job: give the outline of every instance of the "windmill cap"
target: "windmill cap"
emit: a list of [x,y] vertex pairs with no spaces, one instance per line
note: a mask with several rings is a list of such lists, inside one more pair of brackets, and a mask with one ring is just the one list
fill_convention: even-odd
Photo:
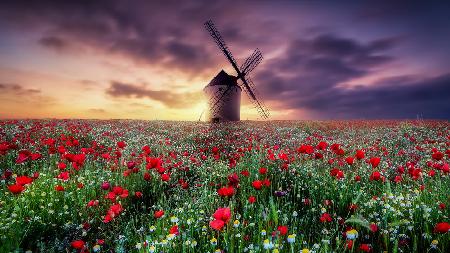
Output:
[[221,70],[210,82],[207,86],[225,85],[232,86],[236,86],[240,87],[237,84],[237,78],[233,76],[229,75],[223,70]]

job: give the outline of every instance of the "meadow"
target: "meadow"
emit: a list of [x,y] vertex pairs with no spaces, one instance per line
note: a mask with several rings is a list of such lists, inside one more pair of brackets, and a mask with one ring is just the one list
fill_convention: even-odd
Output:
[[281,121],[211,124],[199,122],[178,122],[123,120],[2,120],[0,127],[0,252],[303,252],[450,252],[450,179],[450,123],[446,121]]

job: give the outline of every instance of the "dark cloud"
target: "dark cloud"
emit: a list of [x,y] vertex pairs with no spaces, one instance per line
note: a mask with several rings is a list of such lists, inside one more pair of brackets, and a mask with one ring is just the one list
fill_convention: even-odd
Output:
[[283,109],[302,109],[313,113],[318,118],[412,118],[419,114],[429,118],[450,118],[450,75],[445,75],[434,78],[422,79],[416,76],[400,76],[378,80],[369,86],[362,85],[351,88],[340,87],[350,80],[368,75],[373,69],[386,67],[394,58],[387,53],[396,45],[394,37],[365,43],[346,38],[340,38],[333,35],[325,34],[308,40],[296,41],[288,48],[280,62],[270,62],[258,79],[257,82],[264,96],[273,101],[284,101],[280,106]]
[[47,36],[49,37],[43,37],[39,40],[39,44],[40,44],[45,47],[57,50],[57,51],[61,51],[62,50],[67,49],[68,45],[66,41],[60,38],[52,36]]
[[[0,4],[0,16],[5,22],[25,30],[30,29],[42,31],[44,37],[38,41],[43,46],[59,50],[67,46],[68,42],[90,46],[103,51],[125,55],[139,63],[162,65],[194,73],[210,69],[219,62],[225,61],[203,28],[203,22],[212,17],[217,21],[227,24],[225,34],[230,37],[230,41],[240,40],[244,41],[250,40],[250,36],[240,33],[237,23],[229,22],[243,11],[224,1],[213,2],[207,1],[190,2],[184,1],[168,1],[162,3],[147,1],[136,1],[132,4],[122,1],[8,1]],[[226,16],[223,9],[231,11]]]
[[21,85],[17,84],[12,84],[0,83],[0,92],[4,94],[9,93],[7,94],[20,95],[36,95],[40,93],[41,91],[37,89],[27,88]]
[[161,102],[166,106],[170,108],[183,108],[187,106],[192,106],[199,102],[198,99],[201,95],[200,92],[196,93],[174,93],[170,91],[164,90],[153,90],[149,88],[144,85],[138,85],[130,84],[114,81],[112,81],[110,87],[106,91],[107,94],[113,97],[138,98],[148,98],[152,100]]

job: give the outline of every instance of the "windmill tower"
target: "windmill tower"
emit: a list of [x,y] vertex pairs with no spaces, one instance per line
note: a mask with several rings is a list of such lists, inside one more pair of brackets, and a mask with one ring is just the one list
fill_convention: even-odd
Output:
[[257,97],[259,97],[254,85],[248,75],[263,59],[261,52],[257,49],[250,55],[240,67],[238,67],[237,63],[225,43],[223,39],[211,20],[209,20],[204,24],[206,29],[235,70],[237,75],[236,76],[228,75],[225,71],[221,70],[203,90],[208,98],[208,107],[207,120],[212,122],[235,121],[240,120],[240,111],[241,91],[244,90],[248,97],[260,114],[261,118],[266,119],[269,117],[269,111]]

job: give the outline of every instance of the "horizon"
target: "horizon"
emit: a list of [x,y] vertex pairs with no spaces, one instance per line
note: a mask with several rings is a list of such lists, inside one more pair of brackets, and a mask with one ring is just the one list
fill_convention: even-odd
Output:
[[[210,3],[206,1],[188,2],[165,1],[161,3],[137,1],[131,5],[124,1],[3,1],[0,5],[0,119],[68,119],[188,121],[197,122],[206,106],[203,89],[222,69],[231,75],[235,73],[202,24],[209,19],[213,20],[240,65],[256,47],[260,49],[264,57],[263,61],[251,74],[261,99],[272,112],[269,120],[417,120],[450,120],[450,49],[446,44],[450,38],[449,3],[428,3],[354,2],[337,3],[333,2],[253,1],[231,4],[227,0]],[[262,121],[246,97],[242,95],[241,120]]]

